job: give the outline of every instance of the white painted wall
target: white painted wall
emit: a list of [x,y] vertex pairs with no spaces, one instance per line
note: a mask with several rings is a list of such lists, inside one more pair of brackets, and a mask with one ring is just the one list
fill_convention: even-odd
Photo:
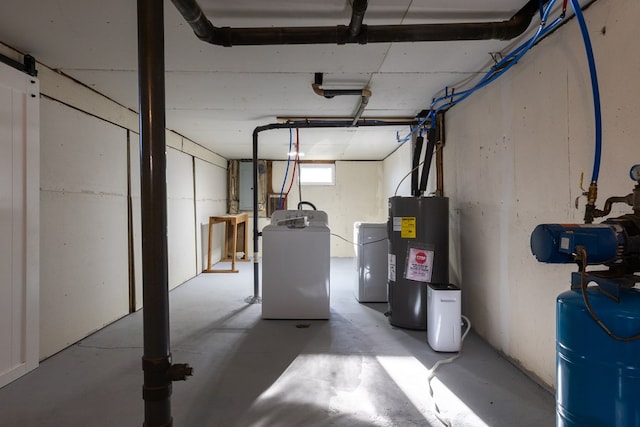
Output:
[[[133,275],[136,291],[136,309],[142,306],[141,220],[140,215],[140,157],[137,117],[136,113],[38,63],[41,93],[41,136],[40,211],[41,224],[40,245],[41,252],[40,345],[40,360],[47,357],[129,312],[129,232],[133,238]],[[200,249],[197,245],[199,222],[205,215],[223,213],[226,209],[226,160],[196,144],[171,132],[167,132],[169,216],[169,246],[172,250],[170,264],[170,284],[174,287],[198,273]],[[0,44],[0,52],[18,60],[21,56],[9,48]],[[132,223],[128,226],[128,201],[131,201]],[[127,185],[127,172],[131,178],[130,199]],[[213,248],[220,252],[220,245]]]
[[169,273],[169,288],[172,289],[193,277],[197,275],[196,236],[195,207],[193,157],[171,148],[167,148],[167,209]]
[[[572,20],[534,49],[515,67],[491,86],[477,93],[447,113],[447,144],[445,150],[445,191],[451,199],[452,217],[452,279],[463,287],[463,311],[470,317],[476,331],[544,384],[553,387],[555,382],[555,297],[569,288],[570,273],[577,267],[545,265],[536,262],[529,249],[530,233],[537,224],[547,222],[582,222],[584,199],[578,212],[573,206],[574,200],[581,192],[579,185],[581,172],[585,172],[585,187],[591,175],[593,152],[593,108],[584,49],[576,21]],[[599,0],[585,12],[596,56],[603,107],[604,149],[599,185],[599,206],[608,196],[629,194],[633,184],[628,178],[628,168],[637,161],[637,136],[640,132],[638,114],[640,56],[628,53],[635,52],[636,17],[640,15],[640,3],[633,0]]]
[[412,148],[410,140],[400,146],[389,156],[383,161],[383,198],[384,208],[387,209],[387,200],[395,195],[400,196],[411,196],[411,177],[404,178],[412,169]]
[[130,260],[133,264],[132,269],[133,273],[130,279],[134,281],[135,295],[135,310],[139,310],[143,305],[143,295],[142,258],[142,234],[141,211],[141,205],[140,144],[139,135],[127,129],[129,136],[129,170],[130,186],[129,199],[131,210],[131,219],[129,232],[133,241],[133,256]]
[[[353,240],[353,228],[354,222],[386,222],[387,213],[383,199],[383,169],[382,162],[366,161],[338,161],[336,165],[336,184],[332,186],[302,186],[302,192],[303,200],[311,202],[319,209],[327,212],[329,219],[329,227],[331,232],[351,241]],[[332,257],[354,257],[354,252],[352,245],[332,235],[330,252]],[[273,162],[273,188],[275,192],[280,190],[286,167],[286,162]],[[289,194],[288,209],[296,209],[299,199],[299,195],[296,181]]]
[[40,338],[41,356],[46,357],[124,315],[128,312],[127,187],[127,150],[125,130],[54,101],[42,97],[41,104],[41,293]]
[[[208,222],[210,216],[224,215],[227,211],[227,169],[219,164],[215,164],[195,158],[195,165],[196,221],[198,225],[196,238],[198,251],[197,256],[197,273],[201,272],[206,267],[207,259],[208,235]],[[212,257],[212,263],[221,260],[222,247],[224,239],[224,224],[215,224],[213,232]]]
[[[127,161],[128,155],[131,183],[132,234],[134,243],[133,271],[136,293],[136,308],[141,308],[143,299],[142,287],[139,138],[137,134],[47,98],[42,98],[41,245],[42,249],[41,358],[49,356],[107,324],[127,314],[129,306],[129,283]],[[194,156],[168,146],[167,164],[169,283],[171,289],[200,272],[197,262],[200,252],[197,230],[196,205],[201,205],[201,215],[218,214],[226,209],[226,170],[218,165],[223,161],[206,156],[208,160],[195,159],[200,198],[197,204],[194,198]],[[173,146],[182,148],[186,145],[182,138],[168,137]],[[219,254],[221,241],[213,247]],[[127,151],[127,132],[130,139]]]

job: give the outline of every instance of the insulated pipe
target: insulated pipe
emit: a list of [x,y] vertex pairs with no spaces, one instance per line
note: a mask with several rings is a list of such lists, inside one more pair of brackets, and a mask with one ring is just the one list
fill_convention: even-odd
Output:
[[443,156],[443,150],[445,143],[445,116],[444,112],[441,112],[436,115],[436,127],[438,135],[437,137],[436,160],[436,196],[440,197],[444,196],[444,169],[443,165],[444,161]]
[[372,96],[371,91],[365,88],[361,89],[324,89],[321,87],[323,83],[323,73],[315,73],[314,78],[314,83],[312,84],[312,88],[315,94],[322,96],[328,99],[332,98],[336,96],[357,95],[368,98]]
[[258,142],[258,136],[260,132],[275,129],[323,128],[371,127],[372,126],[392,126],[405,125],[410,126],[415,125],[419,122],[415,121],[400,120],[396,122],[371,119],[361,119],[354,125],[351,120],[314,121],[310,120],[305,120],[300,122],[284,123],[274,123],[257,127],[253,130],[253,145],[252,149],[253,155],[253,238],[254,257],[253,259],[254,265],[254,296],[246,298],[246,302],[255,303],[260,301],[259,290],[259,271],[258,248],[258,242],[260,234],[258,230]]
[[363,95],[361,96],[361,100],[357,111],[356,112],[352,121],[352,126],[355,126],[364,112],[365,109],[368,104],[369,99],[370,95],[370,91],[363,89],[363,93],[368,92],[369,92],[369,96]]
[[312,84],[312,88],[315,94],[322,96],[329,99],[337,96],[354,95],[370,97],[372,93],[366,89],[324,89],[320,87],[317,83]]
[[[332,117],[326,116],[321,117],[317,116],[277,116],[276,119],[279,123],[286,122],[296,122],[300,123],[305,122],[332,121],[340,121],[351,120],[351,118],[347,116],[336,116]],[[375,117],[375,118],[360,119],[362,120],[369,121],[374,120],[379,123],[384,122],[392,122],[397,124],[400,123],[404,123],[410,125],[417,123],[416,117],[406,118]]]
[[414,150],[412,160],[411,185],[411,194],[416,197],[420,195],[418,177],[419,179],[419,165],[423,146],[424,140],[422,134],[416,138]]
[[[353,25],[347,26],[341,25],[334,27],[281,27],[245,28],[215,27],[207,18],[196,0],[172,0],[172,2],[190,25],[198,38],[211,44],[228,47],[236,45],[275,45],[298,44],[354,44],[433,41],[478,40],[492,39],[509,40],[521,35],[528,27],[533,17],[539,10],[540,0],[530,0],[511,19],[495,22],[432,24],[397,25],[386,25],[374,26],[360,25],[352,18]],[[360,29],[357,36],[350,35],[359,25]],[[354,6],[361,7],[363,2],[354,0]],[[363,12],[353,10],[353,14],[358,15]]]
[[357,37],[360,34],[364,17],[368,4],[368,0],[354,0],[352,6],[352,13],[351,20],[349,26],[349,35],[353,38]]
[[314,82],[312,85],[313,92],[328,99],[336,96],[351,95],[361,95],[361,100],[352,121],[352,127],[356,124],[362,115],[372,94],[371,91],[365,88],[361,89],[339,89],[329,90],[321,88],[323,81],[323,73],[315,73]]
[[170,354],[169,321],[167,229],[165,112],[164,48],[163,4],[153,0],[137,0],[138,28],[139,94],[141,156],[142,255],[143,285],[143,325],[144,341],[143,368],[144,374],[143,397],[145,404],[145,427],[170,426],[172,422],[170,399],[172,389],[171,382],[166,375],[171,365]]
[[435,139],[436,131],[435,127],[431,127],[428,132],[428,137],[426,149],[425,154],[425,158],[421,173],[421,177],[419,191],[419,196],[423,195],[426,190],[429,172],[430,172],[431,164],[435,147]]

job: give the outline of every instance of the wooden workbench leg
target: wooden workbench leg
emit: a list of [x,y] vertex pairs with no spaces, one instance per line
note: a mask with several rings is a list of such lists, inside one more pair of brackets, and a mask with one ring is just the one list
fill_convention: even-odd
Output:
[[209,219],[208,240],[208,244],[207,265],[207,271],[212,269],[211,268],[211,261],[212,254],[211,256],[212,250],[212,240],[213,222],[212,218]]
[[233,249],[232,258],[232,264],[231,268],[234,272],[235,270],[236,255],[237,245],[237,234],[238,234],[237,230],[238,226],[236,222],[233,225],[233,232],[232,251]]
[[225,232],[224,245],[224,253],[222,258],[224,261],[228,261],[229,255],[229,235],[231,231],[229,227],[230,227],[230,223],[227,219],[224,223]]
[[243,260],[248,260],[249,253],[248,248],[248,222],[244,220],[243,224],[244,244],[244,255]]

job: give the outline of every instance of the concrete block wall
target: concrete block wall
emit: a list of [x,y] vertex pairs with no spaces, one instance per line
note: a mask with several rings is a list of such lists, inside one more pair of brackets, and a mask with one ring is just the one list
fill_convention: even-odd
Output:
[[[545,265],[535,262],[529,247],[530,233],[538,223],[582,223],[584,197],[576,211],[573,201],[581,194],[580,177],[584,171],[586,188],[590,179],[594,154],[594,124],[591,88],[582,39],[575,18],[539,44],[511,70],[490,86],[476,93],[447,113],[447,145],[445,149],[445,182],[452,208],[452,279],[462,286],[463,311],[471,318],[476,332],[548,388],[555,388],[555,300],[557,295],[569,288],[570,273],[577,268],[572,265]],[[599,0],[585,11],[599,75],[603,114],[603,153],[599,183],[599,207],[608,196],[629,194],[634,183],[628,179],[629,166],[638,162],[637,135],[640,130],[640,122],[633,117],[638,113],[640,56],[628,54],[635,50],[636,17],[640,15],[640,4],[632,0]],[[614,216],[625,210],[618,208]]]

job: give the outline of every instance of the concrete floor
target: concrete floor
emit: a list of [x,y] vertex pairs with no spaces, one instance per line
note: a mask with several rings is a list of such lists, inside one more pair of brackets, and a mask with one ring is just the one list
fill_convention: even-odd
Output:
[[[252,264],[241,262],[239,274],[203,274],[171,292],[171,330],[173,362],[188,363],[196,370],[189,380],[174,384],[172,402],[173,425],[186,427],[375,426],[442,426],[434,414],[426,380],[427,370],[446,355],[433,352],[426,342],[426,333],[391,327],[383,314],[387,304],[360,304],[352,297],[356,279],[353,259],[332,259],[331,284],[331,320],[325,321],[261,320],[261,305],[248,305],[243,300],[253,292]],[[0,426],[15,427],[48,426],[142,426],[144,405],[141,396],[142,316],[139,312],[120,320],[41,363],[38,369],[0,390]],[[453,426],[540,427],[555,425],[554,398],[499,355],[472,331],[465,341],[461,356],[454,363],[440,366],[432,383],[436,401],[443,415],[451,420]]]

